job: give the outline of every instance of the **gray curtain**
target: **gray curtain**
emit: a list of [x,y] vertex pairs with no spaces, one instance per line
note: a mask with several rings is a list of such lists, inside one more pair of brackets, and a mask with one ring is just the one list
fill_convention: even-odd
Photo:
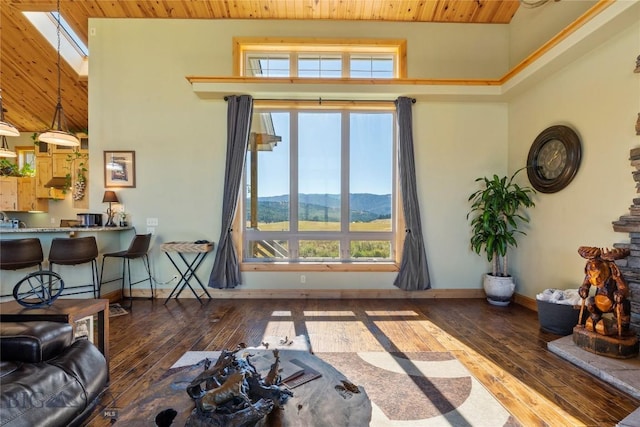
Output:
[[225,178],[223,199],[221,232],[213,268],[209,280],[209,287],[220,288],[233,288],[242,283],[237,255],[231,236],[233,219],[235,214],[238,196],[241,183],[247,150],[253,105],[253,98],[248,95],[226,97],[228,104],[227,115],[227,144]]
[[416,184],[414,153],[412,131],[412,98],[400,97],[395,102],[397,113],[397,119],[399,135],[398,146],[399,144],[398,159],[402,202],[406,225],[404,245],[400,269],[394,283],[396,287],[407,291],[416,290],[425,290],[431,288],[422,230]]

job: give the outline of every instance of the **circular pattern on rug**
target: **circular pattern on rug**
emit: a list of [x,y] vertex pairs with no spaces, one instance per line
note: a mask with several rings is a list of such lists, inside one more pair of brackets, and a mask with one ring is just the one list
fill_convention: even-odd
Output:
[[[430,378],[420,375],[409,375],[405,373],[395,372],[372,365],[364,360],[356,353],[324,353],[321,358],[335,367],[355,384],[364,383],[381,385],[374,388],[367,387],[366,391],[370,398],[383,412],[391,420],[411,420],[432,418],[451,411],[461,405],[469,396],[471,389],[471,380],[470,376],[453,378]],[[441,359],[444,353],[431,353],[432,358]],[[410,365],[411,360],[404,358]],[[427,357],[424,352],[420,356]],[[442,360],[430,360],[437,362]],[[397,353],[393,356],[399,357]]]

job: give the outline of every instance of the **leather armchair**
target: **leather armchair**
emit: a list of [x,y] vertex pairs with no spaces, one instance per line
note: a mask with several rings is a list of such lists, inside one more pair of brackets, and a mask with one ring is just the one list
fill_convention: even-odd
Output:
[[86,339],[74,340],[72,326],[64,323],[48,322],[28,322],[22,323],[0,322],[0,425],[9,427],[28,426],[78,426],[91,414],[101,394],[107,386],[108,373],[105,358],[95,346]]

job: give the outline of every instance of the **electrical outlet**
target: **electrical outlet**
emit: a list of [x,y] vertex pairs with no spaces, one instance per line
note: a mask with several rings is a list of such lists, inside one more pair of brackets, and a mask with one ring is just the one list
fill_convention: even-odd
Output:
[[155,227],[147,227],[146,230],[146,234],[155,234]]
[[56,224],[56,218],[52,217],[50,219],[50,223],[52,224]]
[[301,275],[300,278],[300,283],[304,284],[305,282],[306,284],[306,277],[305,275]]
[[159,225],[158,218],[147,218],[146,221],[146,225],[149,226],[157,226]]

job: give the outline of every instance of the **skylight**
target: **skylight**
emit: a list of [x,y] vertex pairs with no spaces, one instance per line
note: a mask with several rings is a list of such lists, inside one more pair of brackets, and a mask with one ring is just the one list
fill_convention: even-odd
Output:
[[[81,76],[86,77],[88,74],[88,48],[80,39],[61,15],[60,20],[61,33],[60,42],[60,53],[62,58]],[[49,42],[56,51],[57,49],[57,12],[22,12],[31,23]]]

